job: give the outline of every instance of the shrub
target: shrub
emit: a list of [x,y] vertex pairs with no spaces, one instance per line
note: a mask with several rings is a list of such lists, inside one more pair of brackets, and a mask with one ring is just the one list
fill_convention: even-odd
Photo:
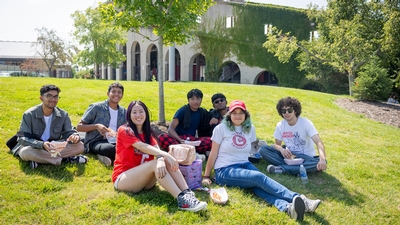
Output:
[[358,72],[358,76],[355,80],[354,92],[354,96],[362,100],[385,100],[390,94],[392,90],[393,81],[388,77],[388,73],[387,69],[381,68],[378,60],[374,58],[370,63],[366,64],[362,71]]

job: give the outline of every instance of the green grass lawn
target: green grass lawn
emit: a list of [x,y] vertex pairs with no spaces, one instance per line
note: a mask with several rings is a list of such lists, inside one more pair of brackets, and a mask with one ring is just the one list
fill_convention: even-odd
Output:
[[[61,166],[41,165],[36,170],[31,170],[27,162],[20,161],[11,154],[5,143],[18,129],[22,114],[25,110],[39,103],[39,89],[44,84],[55,84],[61,88],[59,107],[68,111],[75,126],[90,103],[105,100],[108,86],[113,81],[70,79],[38,78],[0,78],[0,139],[0,224],[296,224],[296,222],[263,201],[249,191],[235,188],[227,188],[229,200],[226,206],[213,204],[206,192],[196,192],[197,197],[209,203],[208,210],[197,213],[186,212],[178,210],[176,200],[158,186],[150,191],[134,194],[114,191],[111,179],[112,169],[104,167],[93,155],[89,154],[89,162],[85,165],[62,164]],[[202,106],[208,109],[212,107],[211,96],[219,91],[226,95],[228,102],[238,98],[245,102],[250,112],[257,131],[257,137],[272,144],[275,125],[281,119],[276,111],[275,106],[280,98],[288,96],[298,97],[303,107],[303,116],[313,121],[325,145],[328,161],[328,171],[318,174],[309,174],[309,184],[303,185],[299,178],[286,175],[270,175],[293,191],[305,194],[309,197],[322,199],[322,203],[315,213],[306,215],[303,224],[400,224],[400,129],[371,120],[361,115],[349,112],[335,105],[335,99],[346,97],[316,92],[278,87],[199,82],[165,82],[164,87],[165,93],[165,114],[168,122],[178,108],[187,103],[186,94],[191,88],[199,88],[204,94]],[[158,120],[158,83],[121,81],[125,88],[125,95],[120,104],[126,108],[131,100],[142,100],[151,109],[152,121]],[[266,161],[256,164],[261,171],[265,172]]]

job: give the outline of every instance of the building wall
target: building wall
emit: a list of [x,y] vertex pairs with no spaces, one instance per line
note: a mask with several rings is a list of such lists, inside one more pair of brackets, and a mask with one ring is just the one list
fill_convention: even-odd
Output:
[[[149,74],[151,74],[151,68],[150,55],[151,49],[155,44],[158,53],[159,48],[156,36],[152,34],[151,29],[146,29],[142,28],[141,32],[144,36],[148,36],[150,40],[143,38],[143,36],[129,31],[128,40],[126,47],[127,51],[127,80],[136,80],[135,77],[137,73],[136,68],[140,70],[140,80],[143,81],[149,80]],[[197,55],[202,54],[194,48],[195,41],[193,41],[187,44],[174,46],[179,51],[181,63],[180,64],[180,81],[192,81],[193,79],[194,67],[193,62]],[[254,84],[259,73],[263,72],[263,68],[253,67],[249,67],[243,64],[237,62],[236,56],[231,56],[233,57],[225,59],[225,61],[230,61],[238,64],[241,72],[240,83],[247,84]],[[207,12],[205,17],[214,19],[221,15],[225,17],[232,16],[232,7],[228,4],[220,3],[211,7]],[[169,80],[168,74],[169,58],[169,54],[170,46],[163,46],[163,63],[164,67],[163,72],[164,76],[164,80]],[[135,65],[135,51],[136,45],[140,45],[140,65]],[[207,77],[204,78],[207,82]]]

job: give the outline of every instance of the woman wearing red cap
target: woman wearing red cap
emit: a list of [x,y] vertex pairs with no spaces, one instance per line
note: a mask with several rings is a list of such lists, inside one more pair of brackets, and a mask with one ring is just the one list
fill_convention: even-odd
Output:
[[314,211],[318,206],[321,200],[312,200],[308,199],[304,196],[290,190],[285,187],[258,170],[252,163],[248,161],[248,156],[251,149],[251,143],[256,141],[256,136],[255,129],[251,122],[250,115],[243,101],[236,100],[231,102],[228,112],[220,125],[214,129],[212,137],[212,149],[205,170],[203,180],[203,184],[210,185],[212,181],[210,179],[211,170],[214,166],[215,181],[220,185],[232,186],[251,189],[257,195],[270,204],[274,205],[280,211],[288,213],[291,217],[297,220],[302,220],[305,212]]

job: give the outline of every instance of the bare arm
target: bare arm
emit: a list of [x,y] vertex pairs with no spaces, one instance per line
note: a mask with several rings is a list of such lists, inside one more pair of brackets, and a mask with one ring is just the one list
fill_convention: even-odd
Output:
[[317,169],[320,171],[322,170],[326,170],[327,168],[326,161],[326,157],[324,145],[318,134],[315,135],[311,137],[313,141],[316,145],[318,149],[320,161],[319,162],[317,165]]
[[170,165],[173,172],[174,171],[178,170],[179,166],[178,163],[174,157],[168,153],[164,151],[160,150],[158,146],[153,146],[146,143],[141,142],[137,142],[133,144],[133,146],[141,151],[150,155],[158,156],[158,155],[162,156]]
[[82,121],[82,120],[78,123],[77,127],[77,131],[83,132],[87,132],[91,131],[96,130],[101,134],[103,135],[110,130],[108,128],[102,124],[87,124]]
[[205,167],[204,177],[202,183],[209,185],[211,184],[211,180],[209,177],[214,166],[217,156],[218,156],[219,148],[220,145],[214,141],[212,141],[212,145],[211,152],[207,161],[206,168]]
[[184,143],[184,139],[183,141],[176,132],[176,130],[175,130],[179,123],[179,120],[176,118],[174,118],[170,124],[168,130],[168,134],[172,137],[176,139],[178,143]]
[[275,143],[272,147],[276,150],[280,152],[281,152],[282,156],[288,159],[290,159],[292,156],[292,154],[290,150],[286,148],[281,147],[282,141],[283,140],[275,139]]

